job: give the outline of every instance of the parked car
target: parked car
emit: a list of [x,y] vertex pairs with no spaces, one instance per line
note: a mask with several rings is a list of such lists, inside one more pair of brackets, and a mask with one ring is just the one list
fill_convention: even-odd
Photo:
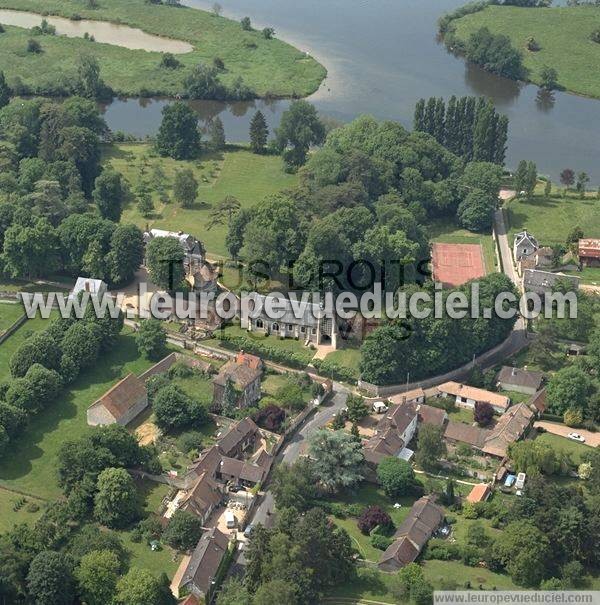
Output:
[[572,432],[567,435],[567,436],[569,439],[583,443],[585,442],[585,438],[583,437],[579,434],[574,432]]
[[253,524],[249,524],[245,529],[244,532],[244,536],[248,539],[251,535],[254,528]]
[[236,518],[233,512],[229,510],[225,512],[225,516],[226,526],[228,529],[232,529],[236,527]]
[[374,401],[372,405],[372,409],[375,413],[382,414],[388,411],[388,406],[382,401]]

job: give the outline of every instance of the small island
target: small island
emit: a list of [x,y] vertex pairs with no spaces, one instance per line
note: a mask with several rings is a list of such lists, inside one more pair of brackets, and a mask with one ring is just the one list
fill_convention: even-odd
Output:
[[[255,30],[248,18],[238,22],[220,16],[218,9],[212,13],[182,6],[175,2],[132,0],[126,3],[119,0],[90,0],[86,2],[67,0],[0,0],[0,8],[37,13],[41,24],[42,18],[63,17],[75,23],[87,20],[90,30],[85,37],[66,37],[52,26],[31,29],[13,26],[0,16],[0,70],[19,83],[20,94],[67,96],[80,56],[93,55],[97,61],[104,81],[115,94],[127,96],[160,96],[236,100],[261,97],[279,98],[307,96],[317,89],[327,74],[325,68],[309,55],[276,38],[273,29]],[[163,52],[126,48],[117,41],[95,40],[94,24],[89,21],[115,25],[115,31],[126,26],[165,39]],[[201,65],[211,72],[218,85],[208,90],[195,90],[193,95],[187,92],[186,80]],[[189,52],[170,53],[174,40],[180,41],[190,48]]]
[[[600,59],[600,45],[593,35],[600,30],[600,8],[593,6],[555,7],[522,7],[503,5],[489,5],[483,2],[465,6],[440,20],[440,29],[448,46],[453,50],[464,53],[473,37],[481,34],[482,28],[486,28],[496,40],[501,37],[505,38],[505,43],[510,45],[506,52],[515,51],[521,56],[521,72],[516,79],[532,82],[546,88],[555,88],[591,97],[600,97],[600,74],[597,69]],[[484,60],[473,60],[489,71],[494,71],[490,63]],[[500,73],[509,77],[515,77],[508,73]],[[472,59],[466,51],[467,59]]]

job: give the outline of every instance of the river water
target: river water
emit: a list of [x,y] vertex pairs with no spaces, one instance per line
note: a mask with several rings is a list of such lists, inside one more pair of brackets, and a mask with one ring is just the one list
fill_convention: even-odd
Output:
[[57,35],[64,35],[68,37],[82,37],[87,33],[94,36],[96,42],[112,44],[134,50],[141,50],[179,54],[190,52],[194,49],[188,42],[152,35],[138,29],[123,25],[99,21],[81,19],[75,20],[52,16],[43,17],[38,14],[30,12],[5,9],[0,9],[0,23],[25,28],[30,28],[40,25],[44,17],[49,24],[55,26]]
[[[256,26],[273,26],[278,36],[311,53],[327,67],[329,75],[321,88],[311,99],[322,113],[347,122],[362,113],[370,113],[379,118],[394,119],[411,128],[414,104],[420,97],[460,95],[485,95],[491,98],[498,109],[510,117],[510,129],[507,165],[513,168],[520,159],[536,160],[540,172],[557,179],[561,170],[568,167],[591,174],[593,184],[600,184],[600,101],[557,92],[550,97],[541,97],[537,88],[496,77],[451,55],[436,38],[436,20],[443,13],[463,4],[464,0],[277,0],[222,0],[225,15],[235,18],[249,15]],[[217,114],[224,121],[228,141],[247,141],[249,121],[257,107],[264,112],[270,125],[276,125],[282,112],[288,105],[288,101],[225,104],[210,102],[193,102],[193,106],[205,123]],[[165,101],[116,100],[106,110],[106,119],[111,127],[142,135],[156,133]],[[200,0],[187,0],[188,5],[205,8],[211,5]]]

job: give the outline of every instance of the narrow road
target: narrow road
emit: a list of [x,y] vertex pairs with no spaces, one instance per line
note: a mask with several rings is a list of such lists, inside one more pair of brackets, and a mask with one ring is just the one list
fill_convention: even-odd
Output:
[[504,218],[504,214],[502,209],[495,210],[494,219],[494,228],[498,242],[503,271],[515,284],[520,290],[520,280],[518,276],[514,265],[510,243],[509,243],[507,230]]
[[[593,433],[587,430],[578,428],[574,429],[565,425],[547,421],[536,421],[534,424],[534,428],[543,428],[549,433],[568,439],[567,435],[571,433],[576,433],[582,436],[586,441],[581,445],[586,445],[592,447],[600,447],[600,433]],[[574,441],[574,443],[579,443],[581,442]]]

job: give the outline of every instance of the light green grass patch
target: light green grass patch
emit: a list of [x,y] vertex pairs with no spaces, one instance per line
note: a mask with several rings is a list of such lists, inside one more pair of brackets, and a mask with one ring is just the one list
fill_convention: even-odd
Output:
[[[0,488],[0,534],[10,530],[16,525],[22,523],[31,523],[36,521],[43,513],[46,503],[30,496],[23,496],[17,493]],[[39,510],[35,512],[29,512],[27,509],[28,505],[34,503],[39,506]],[[15,511],[15,504],[24,499],[27,501],[19,510]]]
[[359,348],[344,348],[334,351],[333,351],[326,356],[326,360],[340,366],[345,367],[351,370],[357,380],[360,375],[360,364],[362,357],[361,352]]
[[24,309],[22,305],[18,303],[16,304],[0,301],[0,335],[13,325],[18,319],[24,315]]
[[[207,153],[193,161],[177,161],[170,158],[160,158],[148,144],[121,144],[104,147],[104,160],[125,176],[134,192],[142,180],[153,188],[152,196],[156,211],[151,218],[143,218],[138,211],[135,200],[126,206],[122,219],[123,222],[132,222],[140,227],[160,228],[177,231],[183,230],[194,235],[203,242],[211,258],[228,258],[225,244],[227,225],[215,225],[212,229],[208,228],[211,213],[216,205],[228,195],[236,197],[243,208],[250,208],[267,196],[295,186],[299,180],[297,176],[284,173],[281,157],[254,154],[244,147],[230,147],[221,154]],[[192,170],[199,183],[198,200],[193,208],[185,209],[173,199],[172,188],[175,172],[184,168]],[[152,182],[152,176],[158,164],[166,176],[166,188],[171,201],[167,204],[160,202],[158,193]],[[238,281],[238,272],[231,269],[230,281]]]
[[[58,497],[61,493],[57,480],[57,454],[62,444],[66,441],[76,439],[91,430],[87,425],[86,412],[87,408],[119,380],[131,372],[139,374],[151,366],[151,362],[139,356],[132,333],[123,332],[118,338],[113,349],[99,358],[95,365],[86,371],[47,408],[32,418],[23,435],[11,443],[11,447],[0,462],[0,483],[10,488],[20,489],[49,499]],[[14,338],[12,337],[0,347],[0,351]]]
[[[546,432],[541,434],[536,438],[542,442],[551,446],[554,451],[561,451],[569,454],[573,462],[577,467],[582,461],[582,455],[592,451],[592,448],[588,445],[583,444],[558,435]],[[573,429],[573,432],[577,432],[577,429]]]
[[[507,6],[489,6],[484,10],[453,21],[456,31],[456,36],[463,41],[467,41],[470,35],[482,27],[487,27],[492,33],[508,35],[513,45],[523,53],[524,65],[528,72],[528,80],[538,84],[541,82],[541,71],[545,64],[557,70],[559,85],[570,91],[585,95],[600,97],[600,74],[596,66],[600,63],[600,44],[590,41],[590,34],[600,27],[600,12],[595,6],[543,8],[526,8]],[[536,52],[527,51],[526,45],[529,37],[533,37],[542,48]]]
[[529,199],[516,199],[509,202],[506,206],[506,215],[508,219],[509,239],[511,243],[515,233],[526,229],[535,236],[540,244],[550,246],[560,244],[564,245],[567,237],[572,230],[576,227],[583,229],[585,237],[596,238],[600,237],[600,222],[599,201],[592,198],[581,199],[573,197],[546,197],[542,195],[536,195]]
[[127,49],[119,46],[87,41],[83,39],[48,36],[38,37],[45,52],[38,55],[25,52],[27,41],[31,36],[28,30],[11,27],[0,38],[0,68],[8,74],[21,77],[25,84],[43,89],[55,86],[57,81],[73,80],[78,57],[85,53],[95,55],[100,63],[102,78],[119,93],[134,96],[145,90],[153,94],[174,96],[182,92],[184,79],[192,67],[200,63],[211,65],[215,56],[223,59],[226,70],[220,75],[224,84],[231,85],[240,75],[246,84],[260,96],[306,96],[317,89],[326,74],[325,68],[312,58],[286,43],[276,39],[266,40],[259,31],[245,32],[237,22],[196,9],[153,4],[149,4],[143,0],[102,0],[97,8],[91,9],[79,0],[0,0],[0,7],[57,15],[69,18],[75,14],[87,19],[117,22],[142,29],[146,32],[191,42],[194,51],[176,56],[183,65],[180,69],[160,69],[161,53]]

